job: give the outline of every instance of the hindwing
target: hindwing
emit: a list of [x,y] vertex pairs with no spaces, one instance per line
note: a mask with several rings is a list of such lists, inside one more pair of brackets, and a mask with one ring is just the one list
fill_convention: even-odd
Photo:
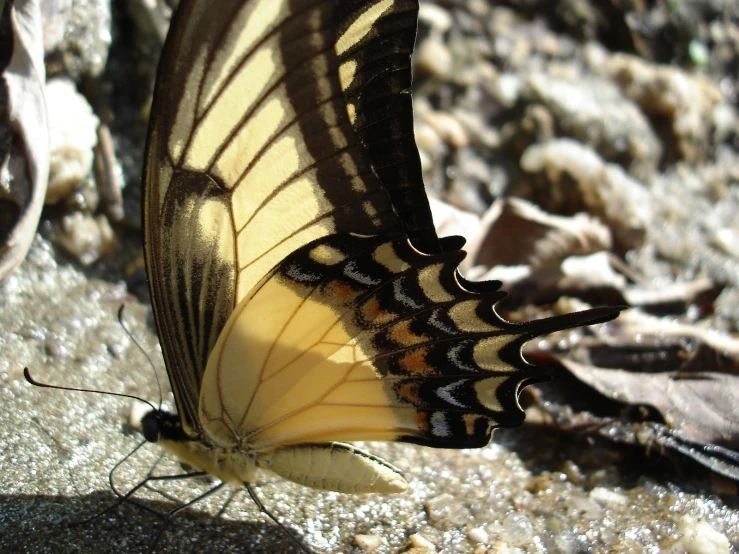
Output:
[[417,250],[405,236],[369,237],[343,234],[317,239],[288,256],[237,306],[211,354],[202,387],[200,414],[206,432],[219,444],[246,444],[257,453],[287,445],[352,440],[399,440],[446,448],[481,447],[489,442],[494,427],[520,425],[524,415],[517,401],[520,388],[542,378],[544,372],[526,363],[520,354],[523,343],[541,334],[565,328],[612,319],[613,309],[604,308],[521,324],[508,323],[496,314],[493,304],[505,294],[488,291],[484,295],[465,289],[455,271],[465,253],[454,251],[429,256]]

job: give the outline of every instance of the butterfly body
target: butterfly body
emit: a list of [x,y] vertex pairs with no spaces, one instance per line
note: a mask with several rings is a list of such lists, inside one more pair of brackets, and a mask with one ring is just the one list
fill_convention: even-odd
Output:
[[142,419],[142,427],[147,440],[157,443],[182,463],[206,473],[221,481],[238,487],[255,481],[257,468],[266,469],[299,484],[321,490],[358,494],[371,492],[392,493],[402,492],[407,489],[407,482],[398,469],[381,459],[351,445],[336,442],[319,444],[303,444],[259,452],[253,451],[246,442],[227,444],[212,443],[204,436],[193,439],[184,434],[178,415],[159,409],[148,412]]

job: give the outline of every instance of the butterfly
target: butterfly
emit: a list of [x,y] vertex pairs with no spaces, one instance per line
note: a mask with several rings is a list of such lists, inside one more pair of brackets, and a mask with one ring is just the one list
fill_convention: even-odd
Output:
[[158,442],[181,461],[225,482],[249,486],[259,467],[306,486],[345,493],[398,493],[409,486],[397,467],[344,441],[401,441],[442,448],[482,447],[489,443],[494,427],[521,425],[524,414],[517,400],[522,387],[542,379],[546,371],[528,364],[521,355],[522,344],[545,333],[614,319],[619,309],[605,307],[521,324],[504,321],[493,308],[505,296],[498,282],[469,282],[456,270],[465,255],[460,237],[439,238],[435,232],[413,134],[411,63],[417,24],[417,0],[220,0],[217,9],[207,0],[183,0],[174,16],[161,59],[152,108],[144,174],[145,255],[154,315],[178,413],[152,409],[141,421],[146,439]]

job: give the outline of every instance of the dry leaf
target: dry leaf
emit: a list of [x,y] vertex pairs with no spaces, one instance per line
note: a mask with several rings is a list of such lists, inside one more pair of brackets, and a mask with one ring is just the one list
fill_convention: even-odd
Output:
[[46,192],[49,163],[49,144],[46,106],[43,89],[45,75],[41,20],[38,0],[18,0],[6,7],[4,15],[9,13],[13,44],[13,55],[2,76],[3,84],[7,89],[8,108],[4,123],[13,134],[9,154],[3,162],[1,191],[2,217],[0,232],[0,282],[4,281],[25,258],[36,231]]

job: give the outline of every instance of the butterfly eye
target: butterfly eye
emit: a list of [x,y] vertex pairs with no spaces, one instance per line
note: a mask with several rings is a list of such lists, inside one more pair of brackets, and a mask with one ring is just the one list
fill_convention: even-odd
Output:
[[159,440],[161,433],[161,422],[156,411],[148,411],[141,420],[142,431],[145,439],[149,442],[156,442]]

